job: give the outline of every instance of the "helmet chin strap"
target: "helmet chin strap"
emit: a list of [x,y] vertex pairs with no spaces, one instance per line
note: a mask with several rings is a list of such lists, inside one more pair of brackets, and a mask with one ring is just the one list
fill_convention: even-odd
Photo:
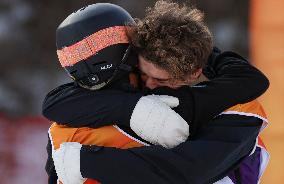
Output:
[[133,46],[129,45],[125,52],[125,53],[122,59],[120,65],[119,63],[118,70],[120,70],[130,72],[134,70],[132,69],[136,66],[134,66],[135,64],[133,62],[131,63],[132,60],[129,60],[130,52],[131,54],[132,47]]

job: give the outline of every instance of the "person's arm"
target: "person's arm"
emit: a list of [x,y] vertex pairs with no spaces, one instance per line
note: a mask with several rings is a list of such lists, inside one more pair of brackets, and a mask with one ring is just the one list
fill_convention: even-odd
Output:
[[116,124],[129,125],[129,120],[133,110],[135,106],[138,101],[143,95],[139,93],[127,93],[122,91],[116,90],[104,90],[92,91],[82,88],[78,86],[74,83],[69,83],[60,86],[48,93],[43,103],[42,110],[43,115],[50,120],[58,123],[68,125],[72,127],[81,127],[85,126],[94,127],[99,127],[116,123]]
[[[263,73],[253,66],[248,63],[249,62],[239,55],[233,52],[225,52],[218,54],[219,51],[215,48],[215,52],[210,56],[208,65],[206,68],[205,72],[210,74],[211,72],[207,70],[216,71],[215,76],[208,76],[211,80],[210,82],[206,82],[196,87],[192,88],[193,98],[194,102],[192,128],[197,129],[201,127],[211,119],[223,111],[232,106],[238,104],[246,103],[253,100],[261,95],[268,89],[269,85],[269,81]],[[202,85],[207,86],[203,89]]]
[[[255,140],[259,132],[262,122],[259,118],[253,117],[230,115],[221,115],[213,120],[206,126],[200,129],[198,136],[191,140],[187,141],[172,149],[165,149],[160,146],[156,146],[133,148],[125,150],[113,148],[93,146],[83,146],[76,150],[73,150],[74,146],[70,147],[65,142],[63,153],[70,156],[70,163],[67,158],[63,158],[64,162],[60,162],[65,172],[74,172],[74,166],[82,177],[95,179],[105,184],[118,183],[160,183],[199,184],[212,183],[224,177],[228,171],[236,167],[239,162],[253,150],[255,144]],[[73,157],[69,155],[74,152],[80,152],[80,167],[74,165],[73,170],[69,169]],[[68,167],[63,166],[67,162],[69,163]]]

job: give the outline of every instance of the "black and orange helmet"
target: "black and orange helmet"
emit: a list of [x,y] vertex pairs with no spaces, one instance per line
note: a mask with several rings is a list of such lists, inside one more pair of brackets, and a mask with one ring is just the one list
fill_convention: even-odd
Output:
[[80,9],[67,17],[58,27],[56,33],[56,41],[58,58],[62,67],[68,72],[69,76],[81,86],[90,89],[100,89],[115,79],[119,70],[131,70],[132,66],[136,66],[137,60],[128,58],[131,51],[131,47],[127,35],[127,27],[136,23],[127,11],[117,5],[106,3],[97,3]]

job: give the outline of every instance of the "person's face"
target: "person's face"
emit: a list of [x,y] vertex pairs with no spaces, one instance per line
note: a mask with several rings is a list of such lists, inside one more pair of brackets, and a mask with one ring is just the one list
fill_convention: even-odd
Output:
[[153,64],[141,56],[139,56],[139,68],[141,72],[141,78],[147,88],[153,89],[159,87],[167,87],[176,89],[184,85],[189,85],[189,84],[185,82],[180,80],[176,80],[172,78],[170,74],[165,70],[157,67]]

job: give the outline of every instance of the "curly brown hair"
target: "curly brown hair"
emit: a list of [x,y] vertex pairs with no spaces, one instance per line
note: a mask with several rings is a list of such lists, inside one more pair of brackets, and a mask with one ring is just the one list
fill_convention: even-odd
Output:
[[208,28],[205,24],[203,18],[204,16],[202,12],[197,9],[184,5],[180,5],[170,1],[159,0],[155,4],[153,8],[147,8],[145,18],[141,19],[136,19],[137,24],[133,26],[129,34],[130,38],[134,47],[140,55],[158,67],[164,69],[171,74],[174,79],[184,79],[188,76],[204,66],[210,53],[211,53],[213,45],[212,36]]

